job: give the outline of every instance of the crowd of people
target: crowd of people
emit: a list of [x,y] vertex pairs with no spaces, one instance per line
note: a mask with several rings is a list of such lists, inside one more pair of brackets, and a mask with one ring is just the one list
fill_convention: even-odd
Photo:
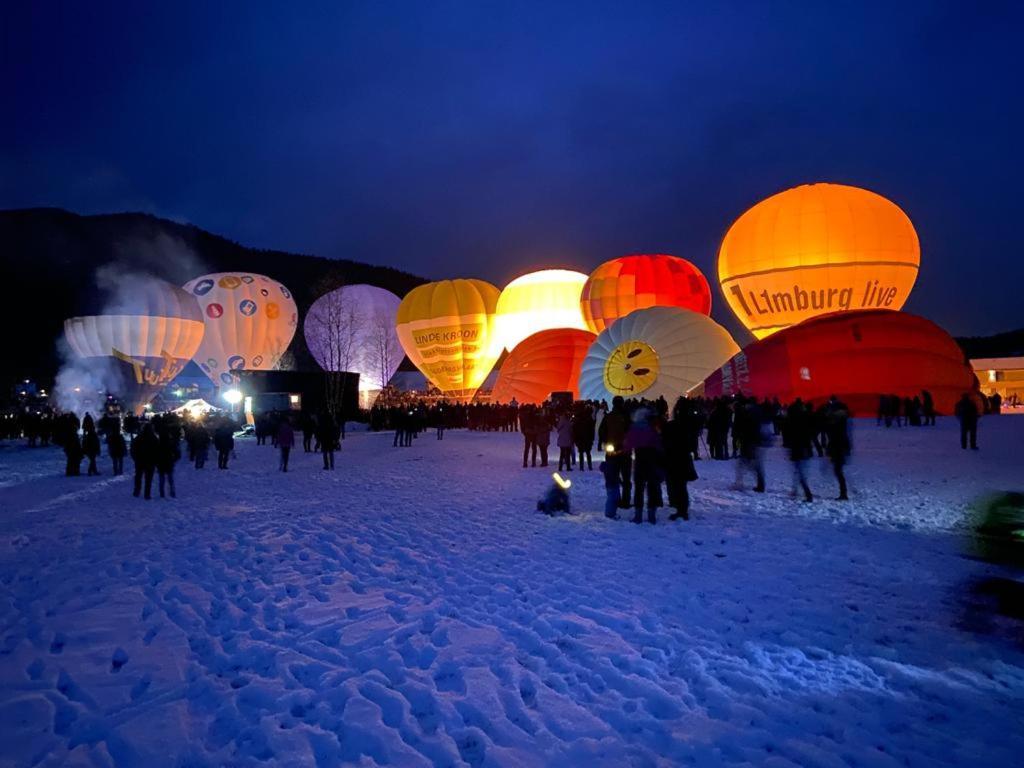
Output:
[[523,467],[548,466],[548,452],[553,437],[558,450],[558,473],[593,469],[592,452],[596,442],[605,459],[599,463],[606,490],[605,515],[616,519],[620,510],[633,510],[632,521],[656,523],[658,509],[666,505],[673,509],[670,519],[688,519],[690,507],[689,483],[698,479],[695,463],[701,459],[701,445],[710,460],[736,459],[736,485],[741,488],[748,474],[754,478],[754,492],[766,491],[764,451],[779,434],[794,468],[794,485],[809,503],[814,498],[807,479],[807,464],[814,454],[829,457],[838,486],[838,500],[849,500],[844,468],[851,449],[849,409],[835,397],[817,409],[799,399],[785,408],[777,402],[741,397],[712,399],[680,397],[671,409],[664,397],[651,401],[614,398],[610,410],[605,402],[577,402],[568,407],[527,405],[518,408],[518,424],[523,437]]
[[[612,403],[588,401],[555,401],[540,405],[459,403],[415,401],[370,409],[369,428],[394,431],[393,447],[407,447],[428,429],[441,441],[447,429],[460,428],[481,431],[519,432],[523,438],[522,467],[548,467],[557,448],[557,472],[594,471],[594,447],[604,458],[596,463],[606,490],[605,515],[617,519],[620,510],[633,510],[632,522],[656,522],[658,508],[672,507],[671,519],[688,519],[690,507],[689,483],[698,479],[695,462],[736,460],[736,488],[752,477],[754,493],[766,491],[764,452],[779,437],[792,465],[792,491],[808,502],[815,500],[808,477],[808,463],[816,457],[829,459],[838,489],[837,500],[850,499],[844,469],[852,449],[850,409],[835,397],[817,405],[797,399],[789,404],[740,396],[712,399],[680,397],[671,407],[664,398],[652,400],[614,398]],[[133,415],[93,417],[87,412],[80,422],[74,413],[45,412],[26,417],[16,429],[7,423],[8,436],[24,437],[31,446],[55,444],[64,450],[66,476],[80,476],[85,461],[87,476],[101,475],[98,461],[105,445],[114,476],[124,473],[124,458],[131,457],[134,467],[133,495],[150,500],[155,476],[160,497],[176,495],[174,473],[184,442],[189,464],[203,470],[212,448],[217,453],[217,468],[226,471],[234,453],[237,424],[225,415],[188,419],[169,412],[144,420]],[[344,420],[324,412],[275,412],[258,415],[252,429],[258,446],[269,443],[280,452],[279,470],[287,473],[292,450],[301,434],[303,452],[321,454],[324,470],[333,470],[345,429]],[[880,396],[876,422],[887,427],[935,425],[936,413],[932,395],[927,390],[914,397]],[[955,408],[963,448],[978,449],[977,428],[982,411],[975,400],[965,393]]]

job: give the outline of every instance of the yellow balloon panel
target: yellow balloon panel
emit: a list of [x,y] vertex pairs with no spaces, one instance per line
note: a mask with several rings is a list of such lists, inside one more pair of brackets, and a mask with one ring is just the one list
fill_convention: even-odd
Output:
[[541,331],[559,328],[588,329],[580,305],[581,292],[588,278],[585,274],[570,270],[552,269],[529,273],[513,280],[502,290],[497,303],[494,340],[498,354],[503,349],[511,351],[526,338]]
[[470,399],[486,378],[500,354],[500,349],[494,351],[494,321],[499,292],[496,287],[482,280],[460,279],[435,282],[417,287],[406,296],[398,308],[396,330],[402,347],[411,360],[430,382],[449,397],[456,399]]
[[718,274],[723,294],[735,314],[758,339],[814,316],[839,311],[878,308],[898,310],[903,306],[916,280],[920,259],[919,239],[909,218],[897,205],[877,194],[860,188],[831,184],[813,184],[790,189],[766,199],[744,213],[727,232],[718,255]]

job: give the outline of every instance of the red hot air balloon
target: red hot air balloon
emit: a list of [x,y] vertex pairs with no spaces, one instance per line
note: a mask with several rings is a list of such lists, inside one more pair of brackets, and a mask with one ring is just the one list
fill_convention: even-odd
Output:
[[644,255],[636,254],[613,259],[602,264],[593,271],[583,288],[580,303],[584,318],[589,328],[596,333],[600,333],[617,320],[635,310],[658,306],[673,306],[709,315],[711,310],[711,293],[707,280],[698,268],[684,259],[665,254]]
[[746,348],[705,380],[704,395],[710,397],[739,394],[789,402],[798,397],[819,404],[834,394],[860,416],[876,414],[881,394],[915,397],[926,389],[932,394],[937,412],[950,414],[962,393],[978,393],[978,382],[959,345],[935,323],[915,315],[889,310],[861,310],[829,314],[811,319],[778,332]]
[[571,391],[576,400],[579,396],[578,384],[580,369],[588,349],[595,339],[595,335],[586,331],[570,328],[543,330],[528,337],[517,345],[502,364],[499,375],[491,396],[492,402],[507,403],[514,399],[520,403],[540,404],[547,400],[552,392]]

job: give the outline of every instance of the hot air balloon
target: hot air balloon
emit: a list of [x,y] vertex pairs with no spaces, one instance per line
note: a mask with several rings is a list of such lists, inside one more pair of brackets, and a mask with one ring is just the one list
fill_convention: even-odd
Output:
[[338,288],[321,296],[313,302],[304,320],[304,335],[309,350],[320,366],[328,371],[344,371],[358,373],[361,407],[371,407],[373,398],[372,393],[383,389],[397,369],[404,355],[395,330],[395,321],[400,301],[399,297],[387,290],[370,285],[358,284]]
[[216,273],[198,277],[185,284],[184,289],[196,297],[203,314],[206,329],[203,341],[193,359],[216,385],[231,385],[237,382],[236,370],[272,370],[291,342],[297,326],[298,313],[291,292],[282,284],[266,276],[249,273]]
[[540,331],[556,328],[574,328],[586,330],[587,326],[582,314],[580,304],[581,291],[588,278],[584,273],[561,269],[551,269],[528,273],[513,280],[502,290],[497,303],[495,323],[495,342],[499,354],[503,348],[511,351],[527,337]]
[[857,415],[875,415],[882,393],[914,398],[924,390],[931,391],[937,411],[950,414],[962,393],[977,393],[977,380],[959,345],[945,331],[930,321],[911,314],[889,310],[857,310],[813,318],[752,344],[707,378],[704,385],[704,395],[711,397],[741,393],[761,398],[778,397],[781,402],[790,402],[797,397],[820,404],[835,393]]
[[520,403],[540,404],[547,400],[552,392],[572,391],[575,400],[579,398],[579,373],[584,358],[596,336],[590,332],[573,328],[561,328],[544,330],[529,336],[515,347],[502,364],[497,381],[491,395],[491,401],[499,403],[508,403],[514,399]]
[[677,307],[651,307],[630,313],[602,332],[590,348],[582,365],[579,383],[580,396],[585,399],[608,400],[615,396],[653,398],[662,396],[671,402],[702,383],[708,375],[740,350],[726,330],[706,315]]
[[484,381],[500,354],[493,350],[494,314],[499,294],[498,288],[484,281],[473,279],[458,279],[429,283],[415,288],[404,297],[397,311],[396,328],[400,343],[410,359],[431,383],[451,399],[470,400]]
[[161,388],[173,380],[199,348],[204,335],[203,319],[197,302],[190,294],[165,281],[150,278],[128,282],[118,288],[118,298],[103,314],[70,318],[64,324],[65,339],[76,355],[83,360],[86,370],[95,369],[96,378],[105,381],[131,410],[140,411]]
[[914,285],[920,262],[920,243],[911,221],[897,205],[873,192],[850,186],[823,183],[796,187],[763,200],[740,216],[724,236],[718,259],[718,273],[723,293],[736,316],[759,339],[808,318],[837,311],[876,308],[900,310]]
[[630,255],[605,262],[593,271],[584,286],[581,295],[581,308],[588,327],[596,333],[600,333],[617,320],[635,310],[656,306],[676,306],[709,315],[711,308],[711,292],[706,279],[698,268],[684,259],[669,255],[656,254],[652,255]]

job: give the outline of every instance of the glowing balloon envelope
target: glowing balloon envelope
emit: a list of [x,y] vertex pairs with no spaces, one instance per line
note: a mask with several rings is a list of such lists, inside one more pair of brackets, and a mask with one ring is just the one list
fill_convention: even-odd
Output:
[[571,328],[544,330],[529,336],[515,347],[502,364],[497,381],[491,395],[492,402],[507,403],[514,399],[521,404],[529,403],[539,404],[547,400],[552,392],[572,391],[575,399],[579,399],[579,374],[585,356],[596,336],[588,331]]
[[204,335],[204,326],[198,304],[190,294],[164,281],[153,278],[138,281],[121,291],[117,307],[104,314],[71,318],[65,321],[64,330],[67,343],[78,357],[104,371],[112,371],[116,383],[112,387],[130,409],[138,411],[164,386],[173,380],[199,348]]
[[207,274],[185,283],[184,289],[195,297],[202,311],[206,329],[203,341],[193,359],[215,384],[228,386],[237,383],[237,370],[272,370],[289,346],[296,330],[298,317],[297,308],[291,293],[284,285],[263,275],[241,272]]
[[557,328],[568,328],[587,329],[580,305],[581,291],[588,278],[584,273],[561,269],[552,269],[528,273],[513,280],[502,290],[497,303],[495,325],[495,341],[499,354],[502,349],[511,351],[526,338],[540,331]]
[[903,306],[916,280],[920,261],[920,243],[911,221],[899,207],[882,196],[856,187],[821,183],[793,188],[763,200],[740,216],[724,236],[718,259],[718,273],[722,291],[735,314],[758,339],[813,317],[838,311],[877,308],[898,310]]
[[[387,290],[371,285],[357,284],[342,287],[326,293],[315,300],[306,315],[303,326],[307,346],[319,365],[327,371],[346,371],[360,374],[359,389],[362,394],[383,389],[398,368],[404,355],[395,330],[395,322],[400,301],[399,297]],[[364,397],[362,405],[367,406],[368,399]]]
[[955,339],[929,320],[907,313],[888,310],[858,310],[813,318],[748,346],[705,380],[704,395],[711,397],[741,393],[761,398],[777,397],[786,404],[798,397],[819,405],[834,394],[844,401],[856,415],[875,415],[881,394],[891,394],[913,398],[925,390],[931,391],[937,411],[949,414],[963,393],[977,393],[977,379]]
[[581,307],[587,326],[596,333],[600,333],[620,318],[636,310],[656,306],[676,306],[707,315],[711,309],[711,293],[707,280],[697,267],[684,259],[664,254],[636,254],[613,259],[602,264],[591,273],[582,290]]
[[396,331],[405,353],[431,383],[452,399],[469,400],[484,381],[499,356],[494,349],[493,329],[499,290],[491,284],[476,278],[438,281],[419,286],[408,293],[399,305],[396,321]]
[[727,331],[706,315],[677,307],[651,307],[630,313],[602,332],[590,347],[581,368],[579,388],[583,399],[608,400],[615,396],[655,399],[661,396],[671,401],[700,385],[709,374],[737,353],[739,349]]

